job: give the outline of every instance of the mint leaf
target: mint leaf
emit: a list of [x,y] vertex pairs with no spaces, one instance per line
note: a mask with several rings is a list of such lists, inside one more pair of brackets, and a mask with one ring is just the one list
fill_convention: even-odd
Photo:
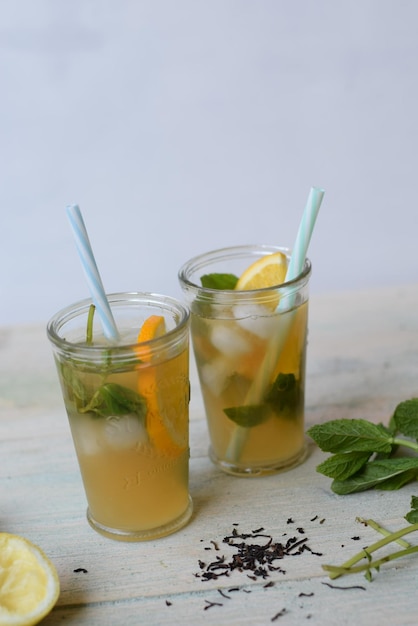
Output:
[[362,419],[343,419],[327,421],[324,424],[316,425],[308,429],[307,433],[317,444],[323,451],[335,453],[342,452],[363,451],[391,453],[393,437],[389,434],[385,428]]
[[59,370],[61,374],[63,385],[62,383],[64,398],[67,398],[75,403],[78,409],[88,403],[89,394],[82,379],[85,374],[82,363],[77,364],[75,360],[68,362],[59,362]]
[[367,452],[349,452],[333,455],[317,466],[316,470],[321,473],[331,478],[339,480],[345,480],[360,470],[370,457],[371,452],[365,451]]
[[224,290],[234,290],[236,285],[238,281],[238,277],[232,274],[226,273],[212,273],[201,276],[201,283],[203,287],[211,289]]
[[269,414],[268,407],[264,405],[250,405],[246,406],[234,407],[224,409],[224,413],[228,416],[227,417],[240,426],[245,427],[252,427],[260,424],[266,420]]
[[411,469],[405,471],[390,478],[389,478],[382,483],[376,484],[375,488],[379,490],[383,490],[390,491],[397,490],[416,479],[418,473],[418,469]]
[[412,496],[411,501],[411,508],[414,509],[418,509],[418,497],[416,496]]
[[411,509],[412,509],[406,516],[405,514],[405,518],[409,523],[414,524],[418,523],[418,497],[416,496],[412,496],[411,501]]
[[393,417],[395,423],[398,430],[404,435],[418,440],[418,398],[414,398],[400,403],[396,408]]
[[295,417],[302,411],[304,402],[302,387],[293,373],[286,374],[284,373],[279,373],[268,392],[266,396],[266,400],[272,407],[276,413],[282,416]]
[[414,509],[404,516],[407,521],[411,524],[417,524],[418,522],[418,510]]
[[377,461],[371,461],[366,464],[361,471],[346,480],[340,481],[335,479],[331,485],[331,487],[334,492],[340,495],[346,495],[352,493],[364,491],[375,487],[383,483],[385,480],[392,479],[396,476],[407,473],[409,480],[412,480],[409,473],[412,469],[414,478],[418,475],[418,458],[394,458]]
[[147,408],[145,399],[137,393],[130,389],[114,383],[107,383],[98,388],[90,401],[80,412],[84,413],[93,412],[99,417],[119,416],[127,414],[136,414],[141,421],[145,420],[146,412]]

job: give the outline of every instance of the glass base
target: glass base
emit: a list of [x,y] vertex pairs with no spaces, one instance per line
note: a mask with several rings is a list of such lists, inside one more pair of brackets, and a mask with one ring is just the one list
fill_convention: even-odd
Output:
[[294,456],[285,460],[281,460],[268,465],[257,465],[253,466],[233,464],[217,457],[211,447],[209,449],[209,456],[212,462],[224,472],[231,475],[239,477],[260,477],[275,474],[289,470],[299,465],[305,461],[308,455],[308,447],[305,441],[305,443],[301,450]]
[[94,530],[108,538],[120,541],[131,542],[147,541],[157,539],[169,535],[178,531],[188,523],[193,513],[193,503],[190,495],[188,505],[183,514],[174,520],[162,526],[146,530],[132,530],[126,531],[108,527],[101,524],[91,516],[89,509],[87,509],[87,519],[90,525]]

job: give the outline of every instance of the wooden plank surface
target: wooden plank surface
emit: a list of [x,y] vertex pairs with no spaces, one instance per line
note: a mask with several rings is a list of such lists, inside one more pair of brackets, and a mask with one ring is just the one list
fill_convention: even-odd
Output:
[[[418,495],[418,488],[414,483],[396,492],[370,492],[342,497],[332,494],[329,480],[314,470],[325,455],[311,445],[308,461],[292,471],[259,479],[240,479],[222,474],[207,458],[207,432],[194,364],[192,359],[191,443],[190,486],[195,512],[189,525],[175,535],[147,543],[125,544],[103,538],[90,529],[85,518],[86,502],[51,354],[44,327],[0,328],[0,530],[20,534],[39,544],[56,564],[61,583],[61,594],[55,610],[42,622],[47,626],[59,624],[96,625],[232,624],[372,624],[393,625],[415,624],[418,607],[415,583],[418,571],[418,556],[387,564],[370,584],[360,575],[331,582],[346,589],[330,588],[321,568],[322,563],[339,564],[376,539],[376,532],[356,522],[357,516],[375,519],[391,530],[403,526],[411,495]],[[333,294],[311,298],[307,395],[307,425],[338,417],[365,417],[374,421],[386,421],[398,402],[418,394],[418,286],[409,286],[361,293]],[[245,533],[261,527],[277,541],[283,542],[290,537],[305,538],[312,551],[283,558],[280,564],[284,572],[272,572],[268,579],[251,580],[245,573],[234,572],[227,578],[203,581],[199,561],[208,563],[223,555],[228,559],[232,549],[221,540],[235,528]]]

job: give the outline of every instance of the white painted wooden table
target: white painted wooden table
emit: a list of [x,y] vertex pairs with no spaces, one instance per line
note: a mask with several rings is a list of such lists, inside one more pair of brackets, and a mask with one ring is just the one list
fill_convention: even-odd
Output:
[[[331,493],[330,480],[314,471],[324,455],[312,446],[310,458],[301,466],[289,472],[260,479],[240,479],[222,474],[208,459],[206,425],[192,358],[191,447],[191,492],[194,502],[194,515],[189,525],[177,534],[148,543],[127,544],[105,539],[91,530],[85,518],[86,502],[50,350],[43,327],[0,328],[0,530],[20,534],[40,545],[56,565],[61,583],[61,594],[54,611],[42,622],[47,626],[61,624],[125,626],[179,624],[255,625],[262,624],[363,625],[404,625],[418,623],[418,556],[387,564],[370,584],[360,575],[330,581],[321,568],[322,563],[340,564],[364,546],[377,539],[376,532],[359,524],[355,517],[373,518],[391,530],[401,527],[412,495],[418,495],[418,485],[414,484],[395,492],[372,491],[344,497]],[[337,417],[360,417],[386,422],[399,401],[418,395],[418,285],[358,293],[311,297],[306,426]],[[206,582],[194,574],[200,572],[199,561],[209,562],[230,551],[222,541],[235,525],[243,533],[262,527],[279,542],[298,532],[320,556],[306,552],[296,557],[285,557],[280,564],[286,573],[272,572],[268,579],[253,581],[243,573],[233,572],[230,577]],[[326,583],[356,588],[347,589],[329,588]],[[412,534],[410,542],[418,542]]]

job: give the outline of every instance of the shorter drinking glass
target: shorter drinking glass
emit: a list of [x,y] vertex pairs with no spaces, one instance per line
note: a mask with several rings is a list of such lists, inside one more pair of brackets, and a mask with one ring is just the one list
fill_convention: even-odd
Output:
[[202,276],[238,277],[259,258],[280,252],[290,259],[290,249],[265,245],[244,245],[216,250],[194,257],[183,265],[179,272],[179,280],[187,302],[191,310],[191,332],[198,373],[206,412],[210,441],[209,453],[212,461],[227,473],[240,476],[260,476],[288,469],[302,462],[306,456],[306,445],[304,431],[304,406],[308,305],[308,287],[311,270],[310,261],[306,258],[302,273],[294,280],[270,287],[247,290],[202,287]]
[[[102,328],[90,299],[78,302],[58,312],[47,324],[47,333],[52,347],[88,504],[87,519],[95,530],[110,538],[127,541],[151,540],[175,532],[189,521],[193,510],[188,483],[189,459],[189,312],[181,303],[170,297],[147,293],[120,293],[107,296],[121,340],[116,343],[109,342],[103,335]],[[140,328],[145,329],[138,344]]]

